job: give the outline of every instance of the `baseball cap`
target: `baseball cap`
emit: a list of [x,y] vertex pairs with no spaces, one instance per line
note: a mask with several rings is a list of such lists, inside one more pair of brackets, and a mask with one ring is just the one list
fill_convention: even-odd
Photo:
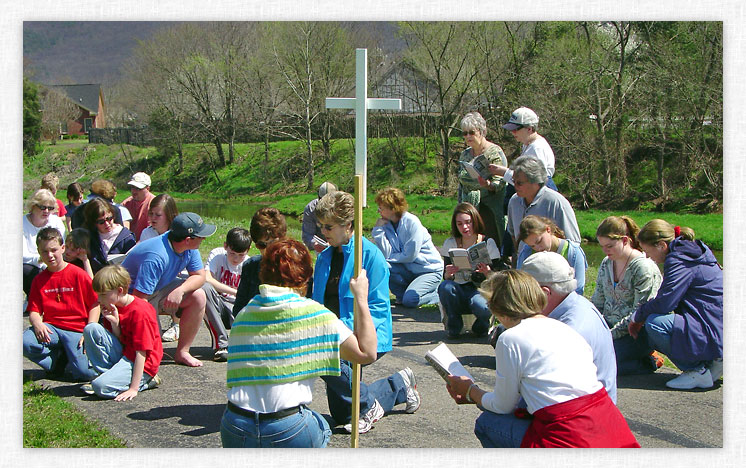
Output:
[[325,182],[320,185],[320,186],[318,190],[318,194],[319,198],[323,197],[324,196],[328,193],[332,193],[336,191],[337,191],[337,187],[333,184],[330,182]]
[[563,283],[574,280],[574,270],[563,256],[555,252],[543,251],[545,252],[537,252],[529,256],[524,262],[521,269],[536,279],[540,285]]
[[522,107],[517,109],[512,113],[508,122],[501,128],[512,131],[521,126],[533,126],[538,125],[539,119],[536,113],[532,110],[526,107]]
[[174,234],[180,237],[208,237],[215,233],[217,229],[215,225],[204,223],[202,219],[198,214],[190,212],[184,212],[176,216],[173,220],[170,229]]
[[139,172],[134,174],[128,184],[140,189],[151,186],[151,179],[145,172]]

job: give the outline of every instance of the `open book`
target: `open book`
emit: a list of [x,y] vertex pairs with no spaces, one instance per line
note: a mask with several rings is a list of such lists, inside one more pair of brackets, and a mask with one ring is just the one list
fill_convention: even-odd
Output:
[[486,241],[482,241],[467,248],[455,248],[449,249],[448,254],[453,265],[457,266],[461,270],[475,270],[478,264],[481,263],[490,264],[491,260]]
[[440,343],[437,347],[426,352],[425,357],[426,361],[440,374],[443,379],[447,381],[447,375],[464,376],[470,378],[471,380],[475,380],[471,375],[450,350],[445,343]]
[[483,154],[476,157],[469,162],[463,161],[459,161],[460,163],[473,178],[476,179],[480,176],[485,179],[489,179],[492,175],[489,171],[488,166],[490,162]]

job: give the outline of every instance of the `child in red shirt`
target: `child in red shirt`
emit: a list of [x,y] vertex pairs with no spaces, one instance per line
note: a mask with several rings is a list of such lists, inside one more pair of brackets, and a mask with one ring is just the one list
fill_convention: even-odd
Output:
[[92,288],[90,277],[82,270],[65,262],[63,256],[65,249],[62,236],[53,226],[39,230],[36,240],[37,248],[41,258],[47,267],[34,278],[30,290],[27,309],[31,326],[23,333],[23,355],[48,371],[50,376],[60,376],[67,370],[75,380],[88,380],[97,374],[89,368],[88,360],[83,352],[83,330],[87,323],[96,322],[99,317],[99,309],[96,295]]
[[84,384],[81,388],[85,393],[94,394],[102,398],[112,398],[117,401],[124,401],[134,399],[138,392],[156,387],[162,382],[157,373],[163,354],[159,326],[154,308],[146,301],[129,294],[128,290],[131,280],[127,270],[117,264],[102,268],[93,278],[93,289],[97,292],[104,324],[90,323],[85,327],[84,334],[87,355],[92,367],[99,375],[89,384]]

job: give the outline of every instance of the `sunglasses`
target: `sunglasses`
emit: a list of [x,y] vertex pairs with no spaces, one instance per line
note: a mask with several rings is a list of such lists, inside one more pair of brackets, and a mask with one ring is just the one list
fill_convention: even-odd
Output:
[[99,225],[103,225],[107,223],[111,222],[115,219],[114,218],[113,216],[109,216],[104,218],[103,218],[96,221],[96,224]]
[[55,208],[55,206],[49,206],[41,205],[37,204],[36,206],[42,211],[53,211]]
[[320,230],[324,230],[328,231],[332,230],[335,226],[336,225],[324,224],[317,224],[317,226]]
[[463,136],[476,135],[477,131],[473,130],[469,131],[463,131]]

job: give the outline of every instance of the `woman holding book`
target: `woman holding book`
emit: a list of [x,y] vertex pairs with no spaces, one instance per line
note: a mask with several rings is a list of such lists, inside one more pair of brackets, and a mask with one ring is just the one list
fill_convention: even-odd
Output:
[[[500,251],[492,238],[487,238],[484,233],[485,227],[481,216],[472,204],[464,202],[457,205],[452,215],[451,226],[452,237],[448,238],[443,244],[441,251],[444,257],[444,281],[438,286],[438,294],[448,336],[453,339],[459,336],[463,327],[463,314],[473,314],[476,318],[471,331],[477,336],[484,336],[488,332],[491,314],[486,301],[479,293],[478,288],[487,275],[493,268],[497,269],[500,257]],[[453,264],[449,252],[453,249],[467,249],[480,243],[484,243],[492,261],[492,265],[485,263],[479,263],[474,270],[464,270]]]
[[504,201],[506,183],[501,176],[487,174],[487,178],[472,176],[463,163],[472,163],[482,156],[487,159],[485,163],[502,166],[507,166],[507,159],[501,147],[495,143],[489,142],[486,138],[487,129],[485,119],[477,112],[468,112],[461,121],[461,127],[467,148],[462,152],[459,158],[458,181],[458,202],[468,202],[477,208],[485,225],[485,233],[487,237],[493,239],[496,245],[502,245],[505,228],[504,216],[505,212]]
[[261,290],[237,315],[230,333],[227,364],[228,403],[222,418],[220,432],[223,447],[326,447],[332,433],[325,418],[309,408],[315,377],[340,374],[340,358],[366,365],[376,358],[377,341],[375,329],[368,306],[368,282],[365,270],[348,282],[359,311],[355,333],[329,310],[319,303],[305,297],[307,285],[313,274],[313,267],[308,249],[298,241],[286,239],[268,245],[262,257],[260,270]]
[[[475,423],[475,434],[484,447],[640,447],[623,417],[608,395],[602,383],[597,380],[592,350],[584,338],[564,323],[544,316],[541,312],[546,305],[546,296],[532,276],[520,270],[508,270],[491,275],[482,286],[482,293],[487,297],[490,310],[506,329],[500,336],[495,349],[496,365],[496,380],[493,392],[482,391],[469,377],[448,376],[447,391],[458,404],[474,403],[484,410]],[[519,403],[522,397],[525,402],[525,409]]]
[[521,222],[519,226],[519,241],[523,241],[524,245],[519,252],[516,264],[516,269],[521,269],[524,262],[532,253],[546,251],[555,252],[563,256],[574,269],[577,285],[576,294],[583,295],[585,280],[585,272],[587,265],[586,256],[579,243],[574,242],[566,239],[563,231],[549,218],[533,215],[528,215]]

